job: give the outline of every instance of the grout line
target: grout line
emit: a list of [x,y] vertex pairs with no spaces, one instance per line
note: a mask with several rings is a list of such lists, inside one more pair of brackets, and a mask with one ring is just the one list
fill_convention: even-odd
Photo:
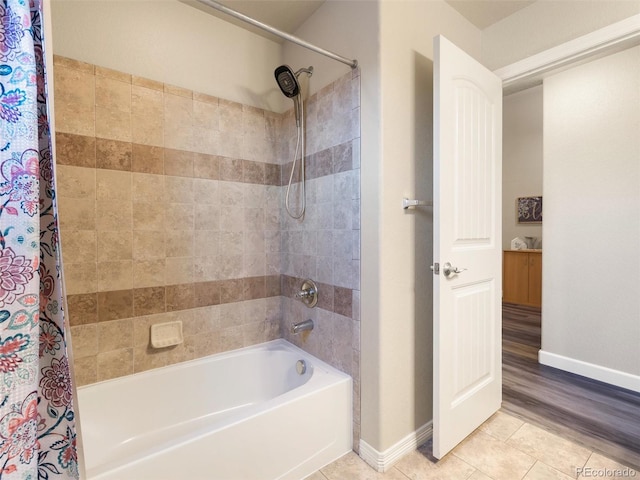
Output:
[[529,468],[522,478],[522,479],[526,478],[526,477],[536,464],[539,460],[537,458],[533,457],[531,457],[535,460],[531,467]]

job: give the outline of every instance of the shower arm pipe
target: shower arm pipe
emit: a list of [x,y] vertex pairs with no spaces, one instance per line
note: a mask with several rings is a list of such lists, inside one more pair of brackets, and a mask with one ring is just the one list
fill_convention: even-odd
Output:
[[300,38],[277,29],[230,8],[220,3],[213,0],[196,0],[200,3],[206,5],[231,16],[293,43],[333,59],[349,66],[353,69],[357,68],[358,64],[357,60],[347,58],[312,44]]

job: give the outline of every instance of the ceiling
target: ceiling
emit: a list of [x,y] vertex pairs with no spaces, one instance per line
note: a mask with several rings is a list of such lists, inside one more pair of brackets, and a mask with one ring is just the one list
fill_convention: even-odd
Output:
[[444,0],[477,27],[482,30],[495,23],[532,4],[536,0]]
[[[294,33],[326,0],[216,0],[220,3],[234,10],[288,33]],[[477,27],[483,29],[532,4],[536,0],[444,0]],[[283,40],[252,26],[193,0],[181,0],[199,9],[266,37],[281,42]]]

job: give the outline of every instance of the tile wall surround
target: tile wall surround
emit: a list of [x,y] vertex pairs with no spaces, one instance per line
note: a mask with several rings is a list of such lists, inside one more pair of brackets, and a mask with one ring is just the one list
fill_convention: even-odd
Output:
[[[281,270],[285,280],[282,284],[283,293],[281,330],[284,338],[330,364],[351,375],[354,381],[354,450],[359,451],[360,412],[360,156],[360,78],[358,69],[322,89],[305,102],[307,154],[310,160],[307,166],[307,208],[303,222],[290,218],[283,207],[281,217]],[[288,174],[295,149],[296,127],[293,111],[289,111],[282,118],[281,131],[288,142],[282,142],[283,175]],[[319,307],[310,309],[294,298],[294,292],[298,291],[304,278],[314,279],[319,291]],[[292,335],[290,329],[291,324],[309,318],[314,321],[314,330],[308,334]]]
[[[283,337],[354,377],[354,436],[357,448],[360,421],[359,388],[359,288],[360,213],[359,72],[350,73],[310,97],[306,103],[307,135],[307,212],[303,223],[289,218],[282,205],[296,141],[294,111],[278,114],[55,55],[54,60],[58,197],[66,283],[77,381],[83,385]],[[148,344],[151,324],[182,319],[186,342],[179,346],[154,351]],[[292,297],[304,278],[312,278],[320,285],[320,306],[310,310]],[[290,323],[312,317],[316,324],[314,331],[300,336],[290,335]]]
[[[359,72],[350,73],[307,99],[307,212],[303,222],[291,219],[283,208],[296,138],[293,109],[282,115],[62,57],[54,56],[58,196],[66,283],[78,385],[87,384],[283,337],[354,377],[354,435],[356,450],[359,437],[359,304],[360,194]],[[179,346],[154,351],[148,344],[151,324],[182,319],[186,342]],[[305,277],[317,281],[321,292],[319,308],[308,309],[293,297]],[[290,323],[312,317],[317,325],[312,333],[292,337]]]

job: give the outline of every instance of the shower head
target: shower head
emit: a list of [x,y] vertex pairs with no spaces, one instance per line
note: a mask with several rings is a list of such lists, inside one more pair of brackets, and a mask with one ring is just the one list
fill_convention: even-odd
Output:
[[291,98],[298,96],[300,92],[300,87],[296,75],[290,67],[286,65],[281,65],[275,69],[274,75],[279,86],[282,92],[286,97]]

